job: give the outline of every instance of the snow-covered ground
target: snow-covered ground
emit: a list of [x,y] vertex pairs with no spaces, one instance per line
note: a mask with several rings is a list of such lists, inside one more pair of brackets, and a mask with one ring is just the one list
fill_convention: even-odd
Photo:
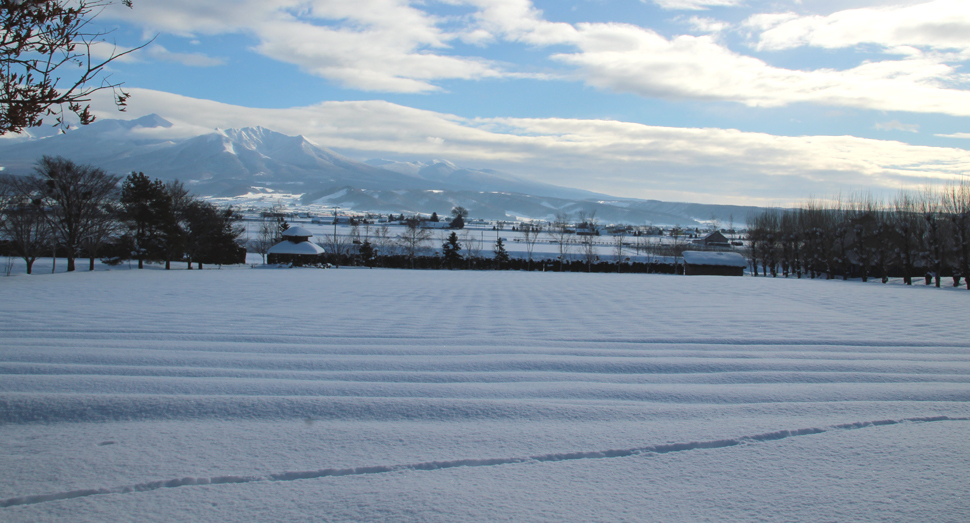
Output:
[[0,521],[761,521],[966,521],[970,508],[970,334],[965,327],[970,295],[966,290],[838,281],[613,274],[421,271],[344,269],[107,270],[46,274],[40,261],[37,275],[0,276]]

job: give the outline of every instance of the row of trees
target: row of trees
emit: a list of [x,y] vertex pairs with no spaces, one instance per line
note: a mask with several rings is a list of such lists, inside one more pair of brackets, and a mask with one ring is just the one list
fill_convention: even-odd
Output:
[[864,282],[871,277],[879,278],[885,283],[891,277],[901,277],[911,286],[914,277],[924,276],[927,284],[941,285],[941,278],[952,276],[954,286],[959,286],[962,278],[970,290],[970,183],[966,182],[939,189],[925,189],[917,193],[901,193],[887,203],[868,195],[845,199],[838,198],[833,206],[810,200],[803,208],[783,211],[767,210],[749,219],[749,238],[754,274],[773,275],[837,278],[861,277]]
[[[576,235],[573,224],[564,213],[552,226],[539,222],[517,224],[518,246],[524,247],[526,257],[512,258],[501,235],[506,223],[496,223],[494,242],[485,238],[481,231],[451,230],[436,234],[435,230],[422,227],[423,220],[417,216],[397,218],[403,227],[398,234],[391,234],[391,228],[384,224],[375,226],[366,222],[351,225],[349,235],[323,234],[318,244],[327,252],[311,263],[330,263],[336,265],[359,265],[373,267],[437,269],[493,269],[610,272],[645,272],[672,273],[678,271],[673,250],[686,248],[680,244],[663,244],[651,242],[646,234],[631,236],[619,233],[610,236]],[[258,250],[261,245],[271,245],[273,230],[278,228],[273,220],[263,220],[257,238],[250,241],[251,250]],[[560,257],[552,260],[533,258],[536,244],[543,240],[559,244]],[[652,263],[630,262],[624,255],[635,248],[639,252],[655,254]],[[597,248],[605,244],[611,248],[612,256],[601,256]],[[584,224],[595,224],[595,214],[582,215]],[[436,242],[441,246],[439,253],[435,248]]]
[[182,182],[153,180],[142,173],[133,173],[123,180],[95,167],[77,164],[64,158],[44,156],[38,163],[32,176],[0,178],[0,239],[5,254],[23,257],[29,274],[37,257],[60,255],[67,258],[67,272],[76,270],[76,259],[83,255],[89,258],[92,271],[96,258],[104,256],[104,261],[116,263],[126,259],[137,259],[139,268],[147,261],[165,262],[167,270],[173,261],[185,261],[189,265],[240,263],[245,260],[245,249],[236,242],[244,229],[237,223],[242,217],[231,209],[220,209],[191,195]]
[[[386,241],[382,241],[381,226],[373,236],[363,236],[364,240],[345,249],[339,254],[329,251],[313,262],[374,267],[424,269],[497,270],[589,272],[683,273],[683,266],[675,264],[672,259],[656,260],[652,263],[637,262],[620,264],[612,260],[604,261],[597,258],[591,263],[585,258],[561,261],[557,259],[530,260],[523,258],[513,258],[506,249],[504,239],[498,236],[488,249],[482,249],[483,241],[470,234],[451,231],[445,236],[437,237],[441,244],[440,252],[430,249],[436,237],[427,230],[407,228],[396,237],[385,237]],[[424,241],[420,246],[412,250],[413,237],[408,232],[421,231]]]

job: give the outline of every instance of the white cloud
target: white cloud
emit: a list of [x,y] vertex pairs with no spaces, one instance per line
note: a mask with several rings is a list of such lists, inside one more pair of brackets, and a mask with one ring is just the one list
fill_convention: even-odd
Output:
[[577,32],[571,24],[552,22],[543,19],[541,10],[535,8],[530,0],[449,0],[453,3],[472,6],[478,9],[473,18],[478,25],[473,30],[486,32],[509,41],[516,41],[534,45],[551,45],[575,42],[577,38]]
[[694,31],[704,33],[720,33],[730,28],[730,24],[711,18],[692,16],[686,21]]
[[[966,77],[947,61],[955,58],[938,53],[926,54],[896,42],[896,52],[908,54],[906,59],[864,63],[848,70],[823,69],[797,70],[774,67],[761,60],[732,51],[720,43],[715,36],[728,27],[726,23],[693,16],[689,21],[697,30],[715,34],[707,36],[680,36],[668,40],[651,30],[627,24],[589,23],[572,25],[545,21],[528,0],[452,0],[479,8],[475,16],[480,29],[499,38],[539,45],[567,44],[578,48],[578,53],[557,53],[552,58],[577,67],[579,76],[588,84],[605,89],[648,97],[739,102],[748,106],[775,107],[799,103],[811,103],[840,107],[947,114],[963,116],[970,115],[970,92],[956,88],[967,83]],[[761,21],[769,26],[778,26],[798,18],[795,14],[766,15]]]
[[438,28],[439,20],[402,0],[361,0],[351,3],[340,0],[284,0],[273,2],[258,0],[198,2],[194,0],[170,0],[163,3],[147,3],[131,10],[114,10],[105,15],[121,17],[155,31],[162,31],[193,38],[198,35],[237,33],[248,34],[257,40],[254,50],[271,58],[296,65],[308,72],[354,88],[398,92],[425,92],[439,89],[431,82],[443,79],[474,79],[499,76],[505,74],[487,60],[475,57],[450,56],[441,52],[459,35],[446,33]]
[[[735,102],[754,107],[776,107],[799,103],[891,111],[970,115],[970,77],[956,66],[970,56],[970,24],[964,32],[964,22],[970,19],[970,2],[942,0],[904,8],[869,8],[841,11],[826,17],[809,17],[788,13],[749,17],[745,27],[760,32],[759,47],[778,50],[797,45],[844,46],[873,41],[900,55],[901,59],[866,62],[852,68],[801,70],[781,68],[732,50],[718,40],[725,23],[696,16],[689,23],[708,35],[666,38],[651,30],[629,24],[549,22],[530,0],[440,0],[473,10],[470,14],[444,19],[430,14],[423,3],[404,0],[362,0],[352,3],[341,0],[219,1],[173,0],[119,11],[142,25],[191,37],[201,34],[245,33],[256,39],[253,50],[353,89],[409,93],[438,91],[440,80],[530,77],[547,79],[573,77],[603,89],[669,99]],[[522,74],[479,56],[454,56],[449,45],[459,41],[483,46],[499,40],[535,46],[566,46],[576,51],[553,54],[553,59],[573,67],[565,73]],[[696,6],[735,5],[734,0],[685,0],[681,3]],[[171,55],[172,59],[205,62],[205,56]]]
[[920,126],[917,124],[905,124],[896,119],[888,122],[876,123],[873,127],[878,130],[899,131],[918,133]]
[[[663,9],[672,10],[704,10],[710,7],[737,6],[742,4],[741,0],[649,0]],[[646,3],[646,0],[640,0],[642,1]]]
[[748,28],[759,32],[757,46],[758,50],[776,50],[807,46],[826,48],[845,48],[863,44],[877,44],[889,50],[900,48],[902,53],[908,47],[948,50],[970,51],[970,2],[963,0],[937,0],[917,5],[909,6],[874,7],[839,11],[827,16],[800,16],[792,13],[754,15],[743,24]]
[[222,65],[226,62],[222,59],[209,57],[201,53],[183,53],[171,52],[161,45],[153,44],[143,51],[144,53],[154,60],[180,63],[187,66],[194,67],[210,67]]
[[962,78],[953,67],[930,58],[924,58],[866,63],[844,71],[825,69],[805,71],[773,67],[761,60],[734,52],[721,45],[711,36],[680,36],[669,40],[652,31],[626,24],[579,24],[581,53],[554,55],[554,58],[578,67],[587,83],[605,89],[660,98],[733,101],[750,106],[775,107],[801,102],[881,110],[920,112],[970,116],[970,91],[946,88],[946,83],[962,83]]
[[[378,101],[332,102],[287,109],[255,109],[133,88],[128,117],[137,117],[156,112],[176,124],[169,132],[191,135],[206,129],[260,125],[290,135],[301,134],[319,144],[363,157],[394,156],[405,159],[449,158],[464,164],[502,169],[545,182],[634,197],[744,203],[798,201],[810,196],[869,189],[889,193],[923,183],[941,184],[970,172],[970,151],[954,148],[915,146],[897,142],[842,136],[787,137],[725,129],[661,127],[607,120],[499,118],[470,119]],[[101,96],[95,104],[99,118],[118,117],[109,99]]]
[[966,139],[970,139],[970,133],[955,133],[951,134],[936,134],[933,136],[949,138]]

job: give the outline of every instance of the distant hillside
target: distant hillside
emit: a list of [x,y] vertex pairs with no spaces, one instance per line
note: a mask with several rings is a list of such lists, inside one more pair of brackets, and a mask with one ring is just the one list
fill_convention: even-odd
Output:
[[468,208],[474,217],[493,219],[550,219],[558,212],[594,211],[603,222],[690,226],[713,217],[724,224],[731,220],[739,224],[759,209],[751,207],[662,202],[651,200],[622,199],[588,191],[536,182],[498,171],[469,169],[441,159],[428,162],[381,160],[355,161],[299,136],[288,136],[262,127],[222,130],[187,138],[175,139],[162,137],[172,124],[156,114],[132,120],[104,120],[57,135],[43,135],[24,139],[0,141],[0,166],[5,174],[28,174],[42,155],[61,155],[80,163],[93,164],[119,176],[137,170],[155,178],[184,180],[199,195],[225,197],[261,192],[265,188],[302,195],[303,204],[330,205],[361,211],[447,213],[455,204]]

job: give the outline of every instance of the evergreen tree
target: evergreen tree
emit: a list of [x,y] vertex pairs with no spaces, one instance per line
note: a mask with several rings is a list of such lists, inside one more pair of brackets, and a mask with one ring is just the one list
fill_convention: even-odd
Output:
[[245,230],[237,223],[243,218],[230,207],[225,209],[220,209],[207,202],[196,200],[191,203],[187,213],[188,237],[188,244],[187,251],[190,263],[194,261],[201,270],[204,263],[215,264],[232,264],[244,262],[245,257],[245,249],[238,244],[238,238]]
[[439,218],[436,212],[433,212],[430,218],[430,221],[435,223],[439,222]]
[[[171,268],[171,260],[181,260],[186,257],[187,245],[189,240],[188,235],[187,213],[196,200],[189,192],[182,182],[175,180],[165,185],[165,197],[168,201],[167,215],[158,216],[162,224],[162,233],[161,238],[166,271]],[[191,267],[191,260],[188,265]]]
[[510,257],[504,246],[503,239],[500,237],[496,240],[494,252],[494,260],[497,268],[502,269],[506,268],[510,260]]
[[121,202],[124,216],[132,231],[135,244],[135,254],[138,260],[138,268],[142,269],[145,260],[161,260],[165,251],[166,217],[171,216],[171,201],[168,197],[164,183],[158,180],[152,180],[143,173],[132,172],[123,182]]
[[463,229],[465,225],[464,219],[461,215],[457,215],[451,222],[449,226],[453,229]]
[[453,269],[460,265],[463,258],[459,251],[461,250],[461,245],[455,232],[452,232],[442,246],[444,263],[448,268]]
[[283,240],[283,233],[289,229],[289,224],[286,222],[284,217],[280,215],[276,217],[277,223],[276,221],[275,238],[275,243],[278,243]]
[[365,239],[358,249],[358,253],[360,257],[362,263],[367,267],[372,267],[375,256],[375,251],[373,247],[369,241]]

